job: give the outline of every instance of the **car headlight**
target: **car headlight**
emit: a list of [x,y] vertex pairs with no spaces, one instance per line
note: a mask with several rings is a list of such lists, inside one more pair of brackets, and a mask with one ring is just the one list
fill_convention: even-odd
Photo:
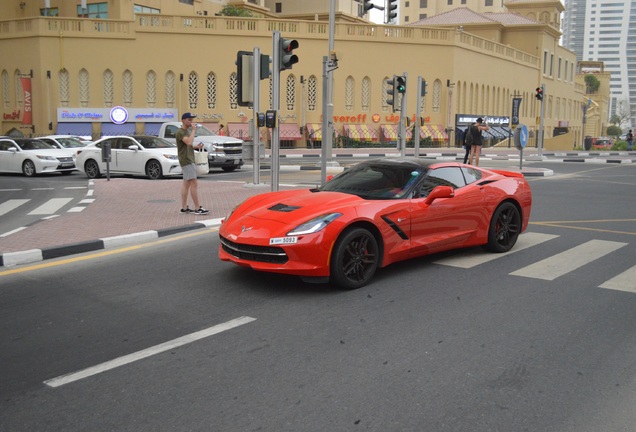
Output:
[[177,160],[178,158],[178,156],[176,155],[168,154],[164,154],[163,157],[170,160]]
[[38,159],[45,160],[50,160],[57,161],[57,159],[56,158],[52,156],[36,155]]
[[298,226],[286,234],[290,236],[309,234],[318,232],[326,227],[330,223],[342,215],[341,213],[331,213],[322,215],[308,221]]

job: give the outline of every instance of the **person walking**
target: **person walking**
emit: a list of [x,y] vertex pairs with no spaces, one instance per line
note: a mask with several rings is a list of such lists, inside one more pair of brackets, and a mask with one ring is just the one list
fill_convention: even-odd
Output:
[[483,142],[482,139],[481,131],[485,130],[489,130],[490,128],[487,124],[483,122],[483,118],[479,117],[474,125],[470,127],[472,137],[471,152],[470,150],[469,164],[479,166],[479,159]]
[[[192,213],[196,215],[204,215],[209,214],[209,210],[205,209],[200,205],[198,193],[198,189],[196,167],[194,152],[194,148],[201,149],[204,145],[201,143],[194,145],[196,127],[192,125],[193,121],[191,120],[197,117],[186,111],[182,116],[182,125],[176,133],[176,139],[179,163],[181,167],[183,175],[183,181],[181,191],[181,206],[180,213],[184,214],[188,213]],[[188,194],[191,197],[194,205],[194,210],[190,209],[188,205]]]
[[632,130],[629,130],[628,134],[627,132],[626,142],[627,140],[627,148],[630,152],[632,150],[633,146],[633,135]]
[[472,135],[471,132],[472,126],[476,124],[474,123],[467,127],[464,133],[463,140],[463,146],[465,150],[465,154],[464,157],[463,162],[465,165],[468,161],[471,150]]

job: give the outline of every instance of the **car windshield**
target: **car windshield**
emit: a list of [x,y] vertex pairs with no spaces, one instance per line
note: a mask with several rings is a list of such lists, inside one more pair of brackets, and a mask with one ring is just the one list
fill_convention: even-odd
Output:
[[170,142],[164,139],[158,137],[149,136],[145,137],[135,137],[140,142],[143,147],[147,149],[162,148],[171,148],[176,147],[176,144]]
[[353,194],[365,199],[396,199],[405,198],[409,193],[411,188],[427,169],[408,164],[386,164],[379,162],[368,164],[359,164],[348,170],[343,172],[326,183],[318,190],[323,191],[332,191]]
[[68,148],[74,148],[83,147],[86,145],[79,140],[75,138],[67,137],[64,138],[56,138],[56,139],[63,147]]
[[26,150],[51,149],[54,147],[44,142],[39,140],[29,139],[15,139],[14,141],[19,145],[21,149]]
[[214,133],[205,127],[199,124],[196,125],[196,130],[195,134],[197,137],[204,136],[217,136]]

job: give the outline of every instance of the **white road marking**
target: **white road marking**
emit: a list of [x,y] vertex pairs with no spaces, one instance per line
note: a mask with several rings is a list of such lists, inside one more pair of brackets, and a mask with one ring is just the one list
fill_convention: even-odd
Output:
[[7,213],[24,204],[30,200],[28,199],[12,199],[7,201],[0,204],[0,216],[1,216]]
[[585,243],[527,266],[511,273],[512,275],[547,280],[551,281],[555,279],[606,255],[618,249],[627,245],[627,243],[598,240],[591,240]]
[[464,252],[457,253],[452,256],[435,261],[435,263],[454,267],[468,269],[516,252],[526,249],[557,237],[559,236],[554,235],[528,232],[519,236],[518,240],[512,250],[501,254],[478,251]]
[[600,288],[610,289],[624,291],[636,293],[636,265],[626,271],[603,283]]
[[245,324],[257,320],[254,318],[244,316],[229,321],[170,341],[127,355],[115,359],[80,371],[64,375],[48,380],[43,382],[50,387],[58,387],[76,381],[134,362],[199,340]]
[[59,210],[62,207],[72,200],[72,198],[54,198],[49,200],[45,203],[28,214],[31,215],[47,215],[52,214]]
[[0,235],[0,238],[8,237],[8,236],[23,230],[27,228],[25,227],[21,227],[16,229],[15,229],[11,231],[4,233]]

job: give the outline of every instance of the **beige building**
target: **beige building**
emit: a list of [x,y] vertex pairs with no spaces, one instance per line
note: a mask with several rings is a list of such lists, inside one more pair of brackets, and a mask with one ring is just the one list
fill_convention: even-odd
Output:
[[[55,133],[72,133],[96,137],[119,133],[155,133],[162,121],[178,119],[183,111],[193,112],[214,131],[224,124],[224,132],[248,138],[247,121],[255,116],[251,108],[238,106],[236,60],[237,51],[251,51],[257,46],[263,54],[272,54],[272,31],[279,31],[286,38],[299,40],[299,63],[281,73],[281,138],[286,146],[304,146],[320,139],[323,99],[323,57],[328,55],[329,24],[319,10],[299,7],[314,4],[328,5],[329,1],[236,1],[231,3],[252,10],[254,18],[216,16],[225,2],[208,0],[145,0],[142,5],[118,0],[88,1],[84,9],[82,0],[4,0],[0,5],[0,76],[2,96],[1,134],[41,135]],[[500,127],[493,143],[507,136],[513,97],[521,97],[520,122],[536,130],[540,104],[534,99],[534,88],[546,84],[545,137],[551,137],[556,127],[568,125],[570,133],[559,138],[567,149],[582,141],[582,103],[588,103],[582,79],[577,73],[574,54],[558,45],[558,2],[539,2],[544,11],[529,6],[514,13],[480,13],[464,8],[441,15],[450,20],[413,23],[408,26],[386,26],[365,22],[352,13],[353,1],[337,1],[335,48],[339,61],[334,74],[334,128],[339,136],[361,141],[394,145],[398,116],[387,103],[387,78],[407,72],[408,117],[414,120],[419,103],[424,123],[419,136],[432,139],[434,145],[455,145],[456,132],[475,116],[487,116]],[[261,81],[259,112],[271,108],[271,79]],[[415,83],[420,75],[428,82],[428,95],[417,97]],[[111,118],[114,107],[125,107],[127,118]],[[276,17],[276,3],[281,3],[282,12]],[[586,133],[592,122],[587,114]],[[288,4],[296,4],[300,9],[288,9]]]

